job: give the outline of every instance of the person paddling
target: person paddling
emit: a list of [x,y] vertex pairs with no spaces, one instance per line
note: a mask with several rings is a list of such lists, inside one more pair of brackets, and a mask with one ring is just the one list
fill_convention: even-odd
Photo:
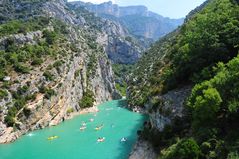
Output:
[[97,140],[97,142],[104,142],[105,141],[105,137],[99,137]]
[[126,142],[127,140],[127,138],[123,137],[121,140],[121,142]]

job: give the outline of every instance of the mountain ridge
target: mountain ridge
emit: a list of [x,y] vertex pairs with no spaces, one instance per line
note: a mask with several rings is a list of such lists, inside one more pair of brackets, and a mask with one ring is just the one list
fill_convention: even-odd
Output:
[[[109,16],[113,16],[115,21],[118,21],[128,29],[130,33],[136,36],[142,36],[148,39],[158,40],[161,37],[172,31],[182,24],[183,20],[184,19],[171,19],[166,17],[166,18],[153,12],[149,11],[147,7],[139,5],[140,6],[130,6],[122,7],[109,1],[109,2],[102,3],[100,4],[86,3],[80,1],[76,1],[72,2],[69,2],[74,5],[79,5],[84,7],[90,11],[95,13],[99,16],[110,20]],[[133,22],[131,21],[135,21],[136,25],[130,26],[130,22]],[[127,21],[128,16],[132,16],[130,17],[134,19],[133,20]],[[143,30],[139,31],[136,30],[143,26]],[[144,19],[141,23],[140,20]],[[137,23],[138,20],[139,22]]]

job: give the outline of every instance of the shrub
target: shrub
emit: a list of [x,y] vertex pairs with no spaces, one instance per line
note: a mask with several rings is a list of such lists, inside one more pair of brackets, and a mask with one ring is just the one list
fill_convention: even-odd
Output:
[[79,103],[80,107],[85,108],[94,106],[93,105],[95,100],[94,95],[95,94],[91,91],[87,89],[85,93],[84,93],[82,98]]
[[[7,62],[5,58],[1,57],[0,58],[0,68],[4,68],[6,66]],[[1,56],[1,51],[0,54]]]
[[[36,17],[33,19],[29,19],[25,21],[23,20],[15,20],[9,21],[6,23],[0,25],[0,36],[3,36],[11,34],[21,33],[25,33],[31,31],[33,31],[41,29],[41,28],[46,26],[49,22],[48,18],[44,17]],[[4,19],[6,18],[5,16]]]
[[227,159],[239,159],[239,153],[235,151],[236,152],[230,152],[227,157]]
[[177,159],[175,158],[180,159],[198,159],[200,152],[199,146],[198,145],[194,139],[190,138],[191,139],[185,139],[178,142],[180,143],[177,143],[176,147],[175,147],[170,151],[169,152],[167,155],[168,156],[162,157],[165,159]]
[[67,114],[69,114],[75,111],[74,110],[73,108],[68,108],[67,110]]
[[53,89],[47,88],[43,86],[41,86],[38,88],[40,93],[45,94],[45,98],[49,99],[54,95],[56,95],[56,93]]
[[31,110],[27,108],[25,108],[24,107],[23,112],[26,117],[29,117],[31,113]]
[[29,91],[29,86],[25,85],[23,87],[19,87],[17,90],[18,95],[22,95],[26,93],[27,93],[28,89]]
[[29,94],[24,98],[28,101],[34,101],[36,98],[36,93],[32,94]]
[[52,96],[57,94],[56,93],[53,89],[46,89],[45,94],[45,98],[50,99],[51,99]]
[[62,72],[60,70],[60,66],[64,65],[63,64],[63,61],[61,60],[56,61],[53,65],[54,69],[55,67],[58,73]]
[[52,70],[53,66],[51,65],[52,64],[48,65],[46,69],[48,70]]
[[47,79],[45,80],[51,81],[55,78],[54,77],[49,71],[47,71],[43,73],[43,76]]
[[196,98],[195,103],[193,103],[194,110],[193,113],[193,126],[197,128],[203,126],[210,124],[216,119],[216,115],[220,108],[220,104],[222,103],[222,100],[220,95],[216,88],[209,88],[205,90],[203,90],[202,95],[198,95]]
[[16,72],[23,73],[24,74],[29,73],[30,69],[27,67],[20,64],[16,64],[15,66],[14,64],[14,68]]
[[80,70],[76,70],[74,74],[75,80],[80,74]]
[[122,84],[116,83],[116,88],[120,93],[122,96],[126,96],[127,85],[126,82],[122,82]]
[[2,71],[0,67],[0,80],[1,82],[4,78],[6,74],[3,70]]
[[62,66],[63,62],[62,60],[60,60],[56,61],[53,65],[53,67],[57,68],[61,66]]
[[43,36],[46,40],[46,42],[50,45],[54,44],[54,43],[56,39],[57,35],[54,31],[44,30],[43,32]]
[[13,116],[7,115],[5,118],[5,123],[6,123],[8,127],[10,127],[14,126],[15,122],[15,120]]
[[15,106],[17,110],[19,110],[25,106],[26,102],[24,98],[19,98],[21,99],[17,99],[14,104],[14,108]]
[[43,60],[40,58],[34,58],[32,62],[31,61],[31,65],[35,65],[33,66],[38,65],[39,65],[43,63]]
[[8,96],[8,94],[6,90],[4,90],[0,89],[0,100],[3,99]]
[[15,124],[15,120],[14,117],[16,116],[17,112],[18,111],[16,107],[12,106],[14,107],[11,107],[9,108],[7,116],[5,118],[5,122],[7,125],[8,126],[13,126]]

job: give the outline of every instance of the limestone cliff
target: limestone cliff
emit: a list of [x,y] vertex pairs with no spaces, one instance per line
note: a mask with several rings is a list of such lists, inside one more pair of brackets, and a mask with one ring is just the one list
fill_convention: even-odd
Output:
[[183,18],[179,19],[172,19],[159,15],[156,13],[149,11],[147,7],[143,6],[124,6],[124,7],[116,5],[111,2],[106,2],[99,4],[86,3],[78,1],[76,2],[71,2],[72,4],[77,5],[83,6],[88,10],[92,12],[96,13],[97,16],[105,18],[114,21],[118,22],[124,26],[130,33],[131,34],[137,37],[144,37],[146,41],[145,42],[149,39],[153,39],[155,41],[177,28],[177,27],[183,23]]
[[157,131],[161,131],[164,129],[165,125],[170,125],[174,119],[178,117],[181,118],[184,114],[184,103],[188,96],[189,96],[191,92],[191,88],[192,87],[188,86],[183,88],[170,91],[163,95],[153,96],[149,103],[145,105],[147,111],[149,115],[150,126],[153,128],[159,130]]
[[[156,151],[155,145],[153,145],[151,140],[153,140],[157,141],[157,138],[152,137],[152,139],[148,136],[147,132],[162,132],[167,125],[171,125],[173,122],[179,118],[181,118],[185,115],[184,110],[184,103],[190,94],[192,86],[186,86],[186,87],[179,89],[172,90],[167,93],[163,95],[158,95],[150,98],[148,103],[145,103],[143,111],[149,116],[149,121],[144,124],[144,129],[139,138],[137,142],[131,152],[129,159],[156,159],[158,155],[157,149]],[[137,107],[133,109],[137,110]]]
[[[5,94],[0,99],[0,143],[5,143],[13,141],[23,134],[34,129],[38,129],[57,124],[69,117],[71,113],[81,111],[84,106],[89,106],[89,104],[83,102],[91,102],[95,105],[114,98],[118,95],[115,89],[112,68],[106,54],[103,49],[91,36],[85,26],[90,25],[87,20],[83,17],[76,16],[75,13],[69,10],[64,1],[53,1],[47,1],[23,2],[17,1],[5,1],[0,5],[12,8],[12,11],[10,19],[4,19],[0,22],[7,26],[11,19],[18,19],[17,24],[22,25],[27,22],[31,25],[35,24],[36,17],[41,17],[37,26],[32,28],[27,26],[32,31],[22,30],[6,35],[2,32],[0,38],[1,52],[4,55],[10,55],[10,58],[16,57],[14,65],[11,60],[3,59],[7,62],[3,65],[8,71],[0,69],[3,76],[0,82],[1,92]],[[19,13],[25,13],[21,20]],[[30,15],[28,8],[32,8]],[[81,101],[84,99],[89,101]],[[23,60],[19,57],[24,57]]]
[[[91,31],[91,35],[95,37],[99,43],[103,46],[109,58],[113,63],[122,64],[132,64],[136,62],[141,57],[143,52],[145,51],[149,44],[150,43],[146,44],[146,41],[139,39],[138,39],[131,35],[125,27],[119,22],[108,19],[97,17],[93,14],[77,3],[68,3],[68,6],[73,10],[74,10],[77,15],[80,16],[84,17],[90,21],[92,25],[88,27]],[[91,28],[93,26],[99,30],[100,32],[95,33]]]

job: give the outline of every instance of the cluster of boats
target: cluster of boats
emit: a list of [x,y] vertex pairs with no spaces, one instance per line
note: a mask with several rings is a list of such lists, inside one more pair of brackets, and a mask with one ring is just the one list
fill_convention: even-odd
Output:
[[[86,129],[87,128],[86,125],[88,125],[84,122],[82,122],[80,129],[82,131]],[[102,124],[100,125],[95,127],[96,132],[97,131],[101,130],[104,126],[104,124]],[[60,137],[58,136],[51,136],[46,139],[50,140],[54,140]],[[105,141],[105,137],[99,137],[97,140],[97,142],[104,142]],[[122,138],[121,138],[120,142],[126,142],[127,140],[128,139],[124,137]],[[92,118],[88,120],[91,121],[89,122],[93,122],[95,120]],[[112,127],[114,127],[113,123],[111,126]]]
[[[50,140],[54,140],[60,137],[58,136],[51,136],[46,139]],[[104,142],[105,141],[105,137],[99,137],[97,140],[97,142]],[[123,137],[123,139],[122,137],[120,141],[122,142],[126,142],[127,140],[127,138]]]
[[[82,122],[82,126],[80,128],[81,131],[85,130],[87,127],[86,128],[86,123],[84,122]],[[103,124],[100,125],[95,128],[96,131],[97,129],[97,131],[102,129],[103,128]],[[92,118],[88,120],[91,122],[93,122],[95,120]]]
[[[86,123],[84,122],[82,122],[82,126],[80,128],[81,131],[85,130],[87,127],[86,128]],[[91,122],[93,122],[95,120],[92,118],[88,120]]]
[[[99,137],[97,140],[97,142],[104,142],[105,141],[105,137]],[[126,136],[125,138],[124,136],[123,139],[122,137],[120,141],[122,142],[126,142],[127,140]]]
[[[97,131],[101,130],[104,126],[104,124],[102,124],[100,125],[95,127],[96,132]],[[86,128],[86,123],[84,122],[82,122],[82,126],[80,128],[81,131],[85,130],[87,127]],[[97,140],[97,142],[104,142],[105,141],[105,137],[99,137]],[[121,138],[120,142],[126,142],[127,140],[128,139],[124,137],[122,138]],[[95,120],[91,118],[89,121],[92,122]],[[114,124],[112,124],[111,127],[114,127]]]

